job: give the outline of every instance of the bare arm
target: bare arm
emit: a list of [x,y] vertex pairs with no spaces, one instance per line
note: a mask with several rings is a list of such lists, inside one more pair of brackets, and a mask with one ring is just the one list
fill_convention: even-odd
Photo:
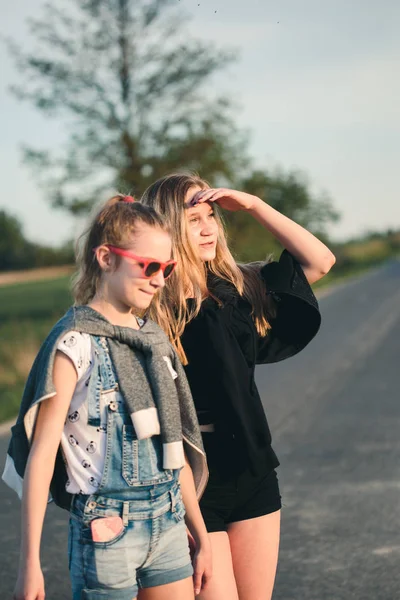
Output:
[[44,584],[40,564],[40,543],[50,484],[54,470],[55,460],[68,410],[77,381],[77,374],[71,360],[61,353],[57,352],[54,364],[53,378],[57,394],[53,397],[43,401],[40,406],[36,423],[33,441],[30,451],[24,478],[22,504],[21,535],[21,545],[19,573],[14,595],[15,600],[42,600],[44,596]]
[[187,460],[185,465],[181,471],[180,476],[180,481],[183,500],[186,511],[186,515],[185,519],[187,527],[195,542],[196,549],[193,561],[194,571],[194,586],[196,595],[205,589],[208,581],[211,577],[211,547],[207,532],[199,506],[198,502],[191,468]]
[[296,259],[302,267],[309,283],[313,283],[327,274],[335,262],[335,257],[328,247],[307,230],[266,203],[256,196],[239,191],[222,188],[198,191],[192,200],[192,206],[205,202],[215,202],[223,208],[232,211],[242,210],[248,212],[284,246]]
[[320,279],[328,272],[335,262],[335,257],[328,247],[319,240],[312,234],[294,221],[282,214],[260,199],[255,197],[254,203],[248,211],[252,216],[276,238],[296,259],[301,265],[307,279],[311,284]]

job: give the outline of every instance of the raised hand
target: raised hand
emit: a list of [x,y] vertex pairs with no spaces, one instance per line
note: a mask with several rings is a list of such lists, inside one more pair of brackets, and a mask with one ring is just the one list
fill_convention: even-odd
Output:
[[261,202],[259,198],[253,195],[243,192],[226,188],[212,188],[198,191],[191,200],[190,205],[195,206],[198,204],[206,202],[215,202],[220,206],[225,209],[233,212],[243,210],[247,211],[253,209],[257,202]]

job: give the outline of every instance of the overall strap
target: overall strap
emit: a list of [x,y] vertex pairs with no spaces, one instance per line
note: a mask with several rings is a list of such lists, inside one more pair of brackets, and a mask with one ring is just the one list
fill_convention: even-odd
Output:
[[117,391],[118,385],[110,357],[109,350],[106,338],[98,336],[91,336],[94,352],[94,363],[88,389],[88,425],[96,427],[100,427],[100,394],[109,391]]

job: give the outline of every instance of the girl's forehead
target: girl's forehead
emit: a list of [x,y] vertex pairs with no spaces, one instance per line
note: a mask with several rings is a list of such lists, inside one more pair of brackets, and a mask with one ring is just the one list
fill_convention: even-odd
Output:
[[132,235],[127,238],[125,246],[129,247],[131,249],[142,249],[147,248],[150,250],[153,248],[163,248],[171,245],[171,237],[169,233],[156,227],[152,227],[145,224],[140,224]]

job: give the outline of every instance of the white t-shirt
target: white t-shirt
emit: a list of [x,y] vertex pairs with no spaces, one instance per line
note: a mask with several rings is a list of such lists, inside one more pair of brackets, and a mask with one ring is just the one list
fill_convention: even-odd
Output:
[[[76,388],[67,415],[61,440],[62,451],[65,459],[68,478],[66,489],[71,494],[79,493],[88,494],[95,493],[100,484],[104,468],[107,433],[107,405],[100,394],[100,427],[88,426],[87,388],[94,362],[94,355],[90,335],[70,330],[60,341],[57,348],[70,358],[75,367],[78,377]],[[107,401],[111,400],[111,394],[107,394]]]
[[[78,377],[77,383],[68,412],[61,439],[61,444],[68,476],[66,490],[72,494],[78,493],[89,494],[95,493],[100,484],[104,469],[107,435],[107,407],[110,402],[123,400],[122,395],[118,392],[107,393],[106,400],[100,393],[100,426],[96,427],[88,425],[87,389],[94,362],[94,354],[90,335],[75,331],[69,331],[60,341],[57,348],[70,358],[75,367]],[[166,356],[164,357],[173,380],[178,376],[173,368],[170,358]],[[144,322],[138,319],[139,325],[142,326]]]

